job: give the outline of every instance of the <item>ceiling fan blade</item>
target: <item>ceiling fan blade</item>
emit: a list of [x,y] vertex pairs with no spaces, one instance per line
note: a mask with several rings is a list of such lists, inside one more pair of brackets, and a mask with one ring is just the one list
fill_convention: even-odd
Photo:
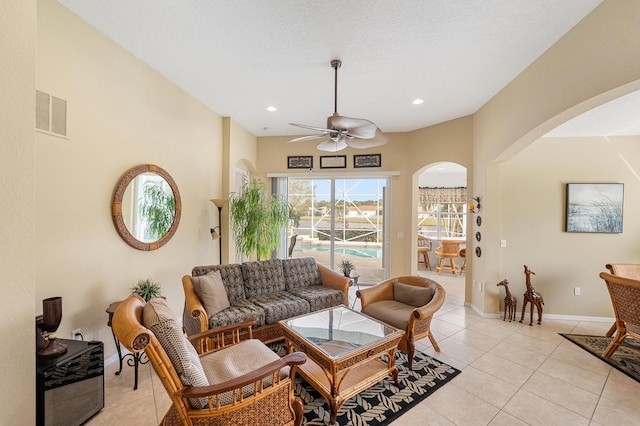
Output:
[[388,142],[388,138],[378,129],[376,131],[376,137],[371,139],[350,139],[346,140],[347,146],[358,149],[363,149],[381,146],[386,144]]
[[347,147],[347,143],[344,140],[344,138],[340,138],[336,143],[331,138],[325,141],[320,143],[317,147],[318,150],[330,152],[336,152],[344,149]]
[[323,138],[326,138],[327,134],[320,134],[316,135],[313,135],[300,137],[289,140],[288,143],[300,142],[305,141]]
[[351,135],[358,138],[369,139],[376,137],[377,126],[372,122],[365,119],[353,118],[335,115],[328,118],[328,127],[330,127],[339,130],[346,130]]
[[291,125],[298,127],[316,131],[323,132],[327,134],[332,132],[335,130],[313,126],[300,124],[292,123],[288,123]]

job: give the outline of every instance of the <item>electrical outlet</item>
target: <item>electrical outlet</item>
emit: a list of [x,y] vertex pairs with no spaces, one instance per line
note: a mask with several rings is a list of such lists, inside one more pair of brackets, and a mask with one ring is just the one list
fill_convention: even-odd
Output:
[[80,328],[72,331],[71,336],[72,340],[83,340],[81,329]]
[[581,295],[581,288],[579,287],[574,287],[574,295],[577,296]]
[[505,240],[500,240],[500,247],[502,248],[506,248],[507,246],[507,241]]

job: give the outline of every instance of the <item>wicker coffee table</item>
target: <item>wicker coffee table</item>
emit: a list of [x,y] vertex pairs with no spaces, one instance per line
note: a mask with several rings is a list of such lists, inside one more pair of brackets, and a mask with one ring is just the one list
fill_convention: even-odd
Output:
[[[395,365],[395,353],[398,343],[404,332],[344,306],[340,306],[300,316],[278,322],[284,333],[288,354],[294,350],[304,352],[308,357],[307,362],[298,367],[299,374],[325,398],[329,404],[331,424],[335,423],[337,413],[344,402],[355,395],[372,386],[391,374],[397,384],[398,369]],[[383,355],[387,356],[386,362],[379,358]]]

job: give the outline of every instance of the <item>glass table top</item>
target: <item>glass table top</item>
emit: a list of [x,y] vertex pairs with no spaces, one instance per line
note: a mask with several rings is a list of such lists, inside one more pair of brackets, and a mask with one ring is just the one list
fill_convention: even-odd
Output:
[[360,347],[367,345],[398,331],[348,308],[342,306],[327,310],[321,311],[300,317],[282,321],[287,327],[311,342],[332,358],[336,358]]

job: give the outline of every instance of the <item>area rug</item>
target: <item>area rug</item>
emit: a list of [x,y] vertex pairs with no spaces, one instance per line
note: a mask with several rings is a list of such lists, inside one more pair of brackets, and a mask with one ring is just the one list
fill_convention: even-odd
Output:
[[[396,386],[392,378],[385,379],[372,387],[355,396],[344,403],[337,415],[337,425],[379,426],[387,425],[426,398],[457,375],[460,371],[416,350],[413,363],[413,370],[409,370],[408,366],[407,355],[400,351],[396,351],[396,365],[399,370],[398,378],[400,385]],[[295,378],[294,393],[302,399],[304,404],[304,416],[303,425],[329,425],[330,411],[326,400],[312,387],[299,377]],[[286,352],[284,343],[274,343],[270,345],[280,356],[284,356]]]
[[627,338],[623,342],[635,349],[622,346],[619,347],[610,358],[605,358],[601,356],[611,341],[613,337],[586,335],[570,334],[558,333],[578,346],[632,378],[640,383],[640,346],[637,341]]

